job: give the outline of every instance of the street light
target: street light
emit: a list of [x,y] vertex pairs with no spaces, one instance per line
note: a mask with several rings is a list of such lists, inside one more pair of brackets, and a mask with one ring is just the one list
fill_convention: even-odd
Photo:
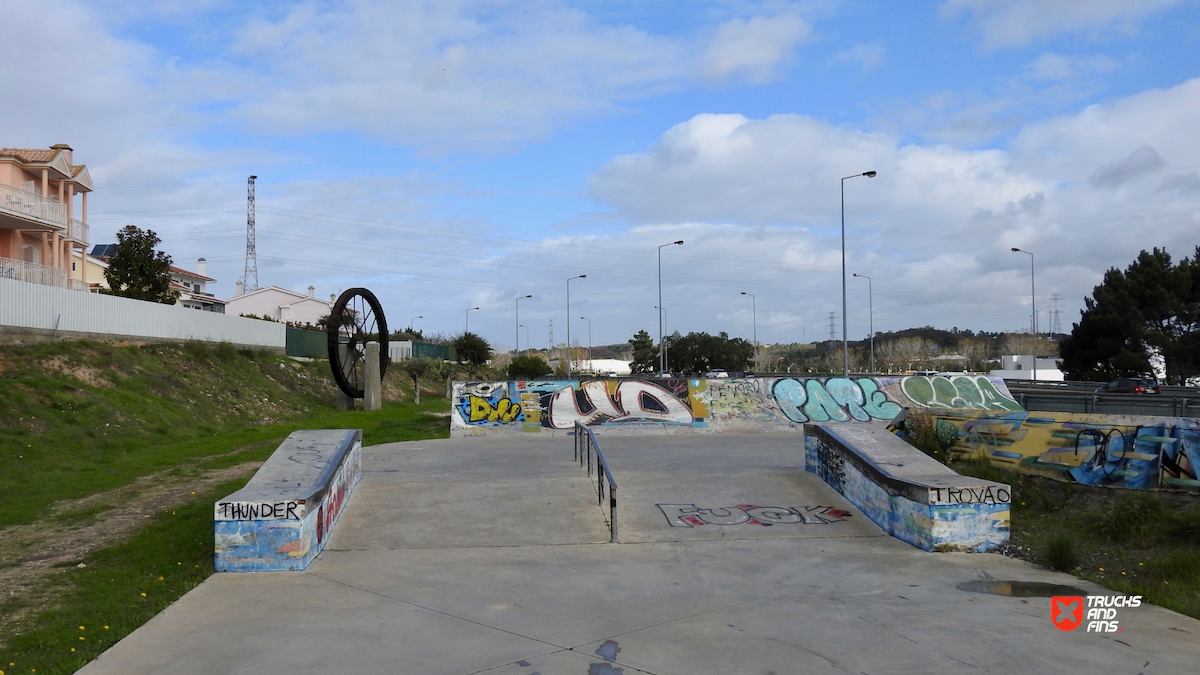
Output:
[[[671,243],[658,246],[658,282],[659,308],[662,307],[661,259],[661,251],[663,247],[674,245],[682,245],[685,241],[679,240]],[[660,308],[659,316],[660,372],[665,371],[665,351],[663,345],[663,321],[661,309]]]
[[758,344],[756,332],[756,295],[745,292],[741,292],[742,295],[747,295],[752,298],[752,312],[753,338],[755,350],[754,357],[755,364],[754,366],[757,371],[758,367],[757,359],[758,351]]
[[[660,363],[660,372],[666,371],[665,364],[667,352],[665,348],[665,344],[660,337],[660,357],[663,359]],[[666,311],[665,307],[655,306],[656,310],[658,310],[660,321],[660,327],[666,323],[665,319]]]
[[527,295],[525,296],[521,296],[515,299],[515,323],[517,327],[515,339],[516,346],[513,353],[519,352],[519,300],[522,299],[531,298],[533,295]]
[[1033,342],[1032,357],[1033,361],[1032,370],[1032,380],[1037,381],[1037,358],[1036,353],[1037,349],[1036,345],[1037,329],[1036,296],[1034,261],[1034,257],[1033,253],[1014,247],[1010,251],[1024,253],[1030,255],[1031,263],[1031,301],[1032,317],[1031,326]]
[[518,328],[525,328],[527,340],[527,346],[529,342],[529,330],[528,326],[518,324]]
[[576,279],[585,279],[587,274],[574,277],[568,278],[566,282],[566,298],[567,320],[567,336],[566,351],[567,369],[566,374],[569,379],[571,375],[571,359],[570,318],[570,281]]
[[473,307],[475,308],[470,308],[466,310],[465,315],[465,333],[469,333],[469,311],[480,310],[480,307]]
[[424,319],[423,315],[419,316],[413,317],[410,320],[409,333],[411,334],[413,333],[414,323],[415,319]]
[[588,366],[592,369],[594,375],[594,365],[592,361],[592,331],[591,333],[592,323],[590,318],[580,316],[581,320],[585,320],[588,321],[589,326],[588,359]]
[[844,194],[844,181],[851,178],[863,176],[872,178],[878,175],[876,171],[873,170],[841,178],[841,247],[842,269],[843,329],[843,375],[848,379],[849,371],[847,325],[847,296],[846,274],[845,217]]
[[869,304],[870,336],[870,364],[869,368],[871,373],[875,373],[874,356],[874,342],[873,319],[873,285],[872,278],[868,276],[855,273],[853,277],[863,278],[867,279],[869,284]]

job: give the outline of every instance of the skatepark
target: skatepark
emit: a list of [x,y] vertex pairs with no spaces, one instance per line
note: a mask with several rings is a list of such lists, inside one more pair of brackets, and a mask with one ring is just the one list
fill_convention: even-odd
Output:
[[[1121,610],[1119,633],[1064,632],[1053,626],[1050,597],[1022,596],[1020,583],[1058,584],[1085,594],[1112,595],[1110,590],[995,553],[928,552],[893,536],[806,466],[804,437],[796,433],[743,433],[629,436],[597,434],[617,489],[618,542],[612,544],[607,503],[597,499],[596,479],[575,461],[573,436],[544,434],[457,438],[362,447],[361,481],[340,507],[340,517],[323,550],[301,571],[216,574],[79,672],[86,673],[287,673],[372,672],[523,675],[638,673],[957,673],[977,671],[1021,673],[1176,673],[1192,671],[1200,660],[1200,621],[1149,605]],[[958,589],[969,582],[1017,582],[1008,595]]]

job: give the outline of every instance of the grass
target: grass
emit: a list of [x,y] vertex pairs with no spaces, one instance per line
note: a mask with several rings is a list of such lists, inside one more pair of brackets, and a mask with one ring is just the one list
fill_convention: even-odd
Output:
[[1091,489],[1026,475],[992,465],[986,458],[952,461],[951,466],[960,473],[1010,484],[1013,488],[1010,544],[1023,556],[1038,564],[1075,575],[1122,593],[1141,595],[1149,602],[1200,619],[1200,502],[1183,495],[1167,495],[1146,491]]
[[[449,436],[445,398],[427,395],[421,405],[388,400],[380,411],[334,411],[334,393],[324,362],[300,363],[270,353],[202,343],[125,347],[83,341],[0,349],[0,424],[8,432],[0,436],[0,527],[31,522],[66,532],[104,518],[113,505],[101,504],[54,513],[55,502],[78,499],[126,485],[140,477],[166,472],[187,478],[250,461],[265,460],[289,432],[303,428],[362,428],[365,445]],[[244,486],[249,474],[189,498],[189,502],[160,514],[130,538],[84,558],[63,563],[63,573],[52,578],[54,603],[36,613],[19,634],[3,640],[0,672],[70,673],[76,670],[212,574],[212,502]],[[390,377],[384,388],[405,389],[404,378]],[[0,607],[7,613],[27,603],[19,598]]]
[[66,599],[61,605],[43,612],[36,620],[36,627],[11,638],[0,660],[15,672],[73,673],[113,644],[140,626],[213,573],[212,502],[238,488],[248,480],[247,476],[192,498],[191,502],[157,515],[150,524],[129,540],[91,555],[82,561],[83,567],[74,567],[56,579]]

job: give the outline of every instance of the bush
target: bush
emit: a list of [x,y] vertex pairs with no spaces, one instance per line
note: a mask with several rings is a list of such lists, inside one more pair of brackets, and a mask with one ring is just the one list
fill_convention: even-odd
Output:
[[948,463],[950,458],[949,450],[943,446],[938,436],[937,429],[938,420],[934,415],[921,411],[910,410],[905,421],[905,432],[904,437],[907,442],[926,454],[943,463]]

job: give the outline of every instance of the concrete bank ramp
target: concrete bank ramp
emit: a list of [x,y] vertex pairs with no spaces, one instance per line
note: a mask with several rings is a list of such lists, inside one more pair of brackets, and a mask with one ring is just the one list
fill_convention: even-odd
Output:
[[734,434],[636,437],[599,435],[598,440],[617,481],[619,537],[621,543],[711,540],[772,539],[883,536],[884,532],[848,501],[813,474],[805,472],[803,439],[797,434]]
[[594,543],[608,542],[609,533],[587,474],[572,463],[570,438],[510,438],[447,440],[363,447],[363,479],[329,544],[330,549],[357,550],[512,546]]

